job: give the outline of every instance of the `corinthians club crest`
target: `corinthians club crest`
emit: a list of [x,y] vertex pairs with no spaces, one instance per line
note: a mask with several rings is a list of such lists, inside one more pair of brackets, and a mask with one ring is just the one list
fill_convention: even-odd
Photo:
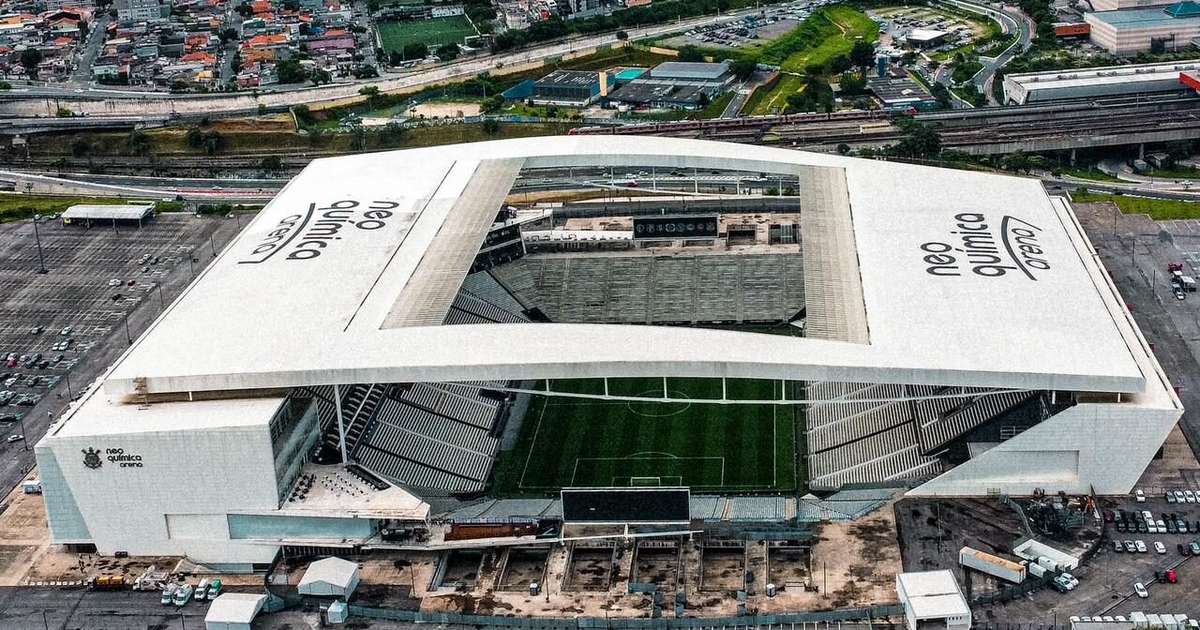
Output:
[[102,466],[102,462],[99,451],[91,447],[81,452],[84,454],[83,462],[86,467],[90,469],[97,469]]

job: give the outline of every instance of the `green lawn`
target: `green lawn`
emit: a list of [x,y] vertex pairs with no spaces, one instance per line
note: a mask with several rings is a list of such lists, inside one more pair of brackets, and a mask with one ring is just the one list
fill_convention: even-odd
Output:
[[[496,492],[501,495],[545,494],[567,486],[629,486],[633,477],[656,478],[663,485],[684,485],[703,491],[793,491],[797,485],[795,427],[802,419],[799,405],[727,405],[699,402],[721,396],[721,382],[717,379],[668,379],[667,386],[673,397],[699,401],[691,403],[626,402],[551,396],[536,396],[525,417],[521,435],[514,450],[503,452],[496,466]],[[780,398],[780,382],[747,380],[728,383],[728,397],[737,400],[772,400]],[[609,379],[610,395],[652,397],[662,395],[663,379]],[[603,393],[603,382],[598,380],[554,381],[552,388],[557,391]]]
[[1105,182],[1120,182],[1121,180],[1108,174],[1094,167],[1083,168],[1077,167],[1067,167],[1060,170],[1065,175],[1082,179]]
[[424,43],[432,48],[447,43],[462,43],[464,37],[478,34],[465,16],[454,16],[423,20],[381,22],[377,25],[383,48],[388,52],[401,50],[405,45],[413,43]]
[[1193,219],[1200,218],[1200,202],[1194,202],[1179,200],[1146,198],[1081,191],[1072,193],[1072,201],[1078,203],[1111,202],[1115,203],[1123,214],[1146,214],[1155,220]]
[[785,108],[787,96],[797,92],[803,83],[801,76],[809,66],[824,66],[835,56],[848,54],[857,38],[874,43],[878,37],[878,27],[865,13],[846,4],[820,8],[793,31],[762,48],[759,60],[763,63],[779,65],[784,73],[776,84],[768,90],[758,89],[743,109],[743,114],[764,115],[778,113]]

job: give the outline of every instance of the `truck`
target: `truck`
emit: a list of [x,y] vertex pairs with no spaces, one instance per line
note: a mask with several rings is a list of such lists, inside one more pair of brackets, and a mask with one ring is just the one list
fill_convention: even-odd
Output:
[[222,587],[221,579],[213,579],[208,589],[207,598],[209,600],[215,600],[220,595]]
[[23,482],[22,487],[24,494],[42,494],[42,484],[40,479],[31,479]]
[[126,578],[122,575],[100,575],[93,578],[90,585],[93,590],[104,591],[112,591],[125,589],[126,583]]
[[194,601],[202,601],[206,599],[209,586],[209,580],[206,578],[202,578],[194,593]]
[[176,607],[183,607],[191,600],[194,588],[188,584],[183,584],[175,590],[173,602]]
[[1179,277],[1179,282],[1182,289],[1188,292],[1193,292],[1197,291],[1197,287],[1196,280],[1191,276],[1183,275]]
[[1180,262],[1172,262],[1167,264],[1167,269],[1168,273],[1174,275],[1182,275],[1183,268],[1183,264]]
[[1047,557],[1043,556],[1038,556],[1035,562],[1047,570],[1054,572],[1058,571],[1058,566],[1056,562]]
[[964,545],[960,550],[959,561],[961,565],[1010,582],[1017,583],[1023,582],[1026,577],[1026,567],[1017,563]]
[[1033,576],[1037,578],[1043,578],[1047,574],[1047,570],[1039,564],[1035,563],[1027,563],[1026,566],[1028,574]]

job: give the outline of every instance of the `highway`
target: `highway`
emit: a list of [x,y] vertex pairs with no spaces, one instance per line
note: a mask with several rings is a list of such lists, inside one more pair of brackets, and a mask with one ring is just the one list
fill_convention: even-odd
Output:
[[[606,46],[617,47],[625,45],[615,32],[562,39],[537,47],[494,55],[479,55],[403,74],[299,89],[262,89],[254,93],[239,92],[201,95],[187,95],[104,88],[87,88],[48,86],[17,87],[0,94],[0,117],[55,117],[59,107],[67,108],[79,116],[138,116],[171,115],[186,117],[223,115],[256,112],[260,104],[278,112],[295,105],[323,103],[359,97],[358,90],[365,85],[375,85],[385,93],[415,91],[433,85],[471,78],[486,72],[497,75],[538,67],[550,58],[570,58]],[[660,25],[627,29],[629,40],[651,38],[704,25],[729,21],[756,13],[759,9],[748,9],[737,12],[707,16]]]

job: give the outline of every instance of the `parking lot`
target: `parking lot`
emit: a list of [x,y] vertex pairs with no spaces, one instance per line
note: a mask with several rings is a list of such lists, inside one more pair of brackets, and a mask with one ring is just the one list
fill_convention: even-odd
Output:
[[167,213],[140,227],[98,227],[64,226],[50,219],[37,224],[36,234],[32,220],[0,224],[0,437],[0,488],[9,489],[32,464],[32,447],[71,398],[79,395],[186,285],[237,231],[238,221]]
[[826,0],[803,1],[763,8],[759,15],[747,16],[737,21],[700,27],[662,41],[664,45],[671,47],[680,47],[688,45],[701,46],[706,48],[731,49],[765,44],[788,33],[798,26],[817,8],[830,3]]

